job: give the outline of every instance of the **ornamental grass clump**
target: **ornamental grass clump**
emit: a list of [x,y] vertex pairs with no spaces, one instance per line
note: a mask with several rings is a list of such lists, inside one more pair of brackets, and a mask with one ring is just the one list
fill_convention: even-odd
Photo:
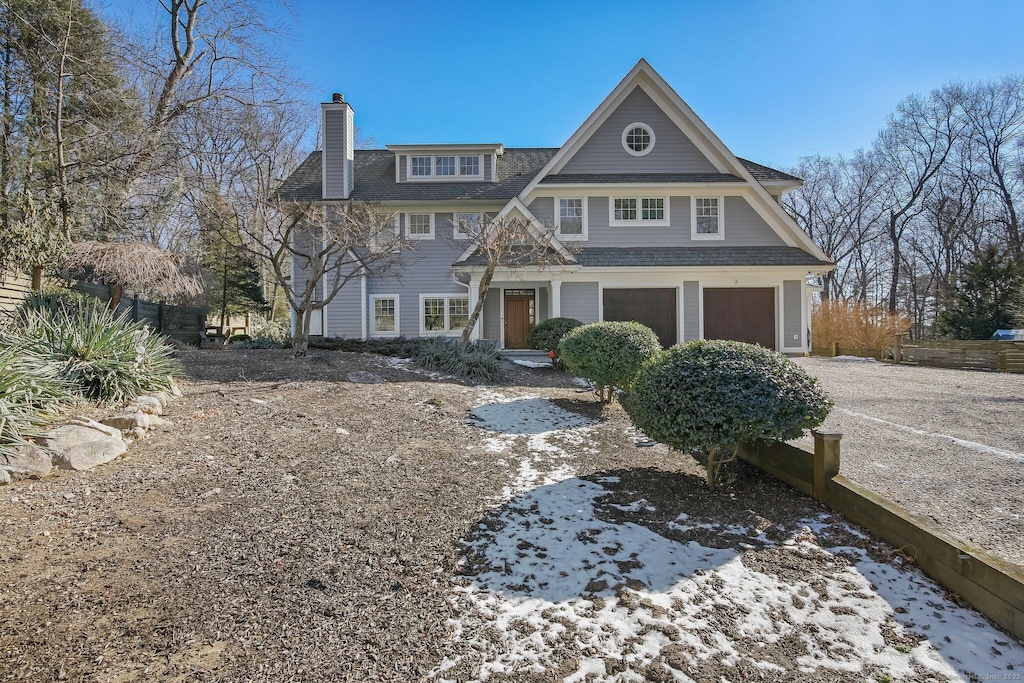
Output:
[[825,420],[833,404],[817,380],[785,356],[763,347],[730,341],[704,340],[678,345],[667,351],[642,369],[624,405],[635,425],[650,437],[681,451],[689,452],[700,460],[705,458],[709,488],[718,489],[721,464],[734,460],[738,448],[745,442],[785,441],[801,436],[804,429],[818,426]]
[[565,335],[558,346],[563,361],[569,371],[596,384],[599,399],[604,403],[611,402],[615,389],[629,391],[644,364],[650,361],[661,349],[657,336],[650,328],[635,322],[599,322],[575,328]]
[[123,402],[146,393],[171,390],[175,377],[181,374],[180,367],[163,337],[150,331],[144,323],[132,321],[128,311],[117,314],[109,310],[105,303],[96,299],[87,299],[51,308],[26,306],[20,311],[13,324],[27,351],[55,370],[57,377],[73,385],[83,397],[102,402]]
[[492,343],[483,341],[473,342],[465,345],[453,340],[442,338],[421,340],[412,358],[413,365],[426,370],[441,373],[479,384],[491,384],[504,382],[504,374],[499,353]]
[[27,347],[25,339],[9,330],[0,335],[0,459],[7,461],[17,447],[27,445],[30,439],[37,437],[56,415],[61,408],[75,400],[77,393],[74,387],[59,378],[56,367],[36,355]]

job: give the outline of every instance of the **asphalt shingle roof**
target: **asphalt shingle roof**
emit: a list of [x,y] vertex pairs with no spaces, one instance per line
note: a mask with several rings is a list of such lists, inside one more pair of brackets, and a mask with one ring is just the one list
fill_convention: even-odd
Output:
[[[354,188],[351,199],[359,201],[453,201],[476,200],[506,201],[519,194],[553,156],[559,148],[505,148],[504,154],[497,159],[497,182],[431,182],[399,183],[395,182],[395,154],[387,150],[356,150],[354,157]],[[545,177],[541,182],[593,183],[719,182],[736,182],[742,179],[729,174],[565,174]],[[279,190],[279,199],[295,201],[322,201],[321,168],[321,151],[313,151],[282,184]],[[757,180],[789,180],[800,182],[799,178],[744,159],[738,159]]]
[[576,255],[576,259],[583,267],[636,266],[658,267],[663,266],[826,266],[831,264],[818,258],[798,247],[779,246],[769,247],[723,247],[661,247],[639,248],[611,248],[601,247],[585,248]]

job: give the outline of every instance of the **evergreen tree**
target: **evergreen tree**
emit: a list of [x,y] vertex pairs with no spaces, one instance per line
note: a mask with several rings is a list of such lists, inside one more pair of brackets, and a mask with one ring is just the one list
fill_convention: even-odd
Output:
[[964,265],[961,271],[951,307],[939,315],[939,328],[941,333],[951,335],[957,339],[988,339],[998,329],[1012,328],[1014,303],[1024,286],[1024,269],[1003,251],[992,245],[978,254],[975,260]]
[[208,272],[208,300],[212,310],[219,316],[221,327],[226,326],[229,316],[258,311],[265,312],[268,308],[263,291],[263,280],[256,257],[243,247],[237,230],[226,229],[232,219],[221,201],[212,200],[200,218],[203,252],[202,265]]

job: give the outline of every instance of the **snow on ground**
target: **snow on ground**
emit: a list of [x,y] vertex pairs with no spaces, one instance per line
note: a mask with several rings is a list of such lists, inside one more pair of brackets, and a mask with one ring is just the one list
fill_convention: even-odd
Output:
[[700,518],[699,510],[679,515],[668,527],[674,531],[713,530],[721,548],[674,540],[622,517],[654,509],[645,498],[618,505],[608,501],[618,477],[576,478],[567,444],[586,445],[592,422],[535,396],[511,397],[488,390],[470,416],[473,423],[497,434],[484,441],[487,450],[522,457],[498,507],[468,536],[463,571],[470,579],[457,597],[464,615],[453,624],[455,653],[431,674],[437,680],[486,680],[492,676],[520,677],[557,668],[566,681],[602,680],[643,681],[656,666],[665,680],[690,681],[690,674],[730,681],[761,674],[776,678],[781,674],[883,680],[962,680],[962,676],[1020,671],[1024,666],[1024,648],[988,624],[978,613],[945,600],[944,591],[915,569],[881,563],[848,542],[863,536],[831,516],[802,520],[775,542],[762,530]]

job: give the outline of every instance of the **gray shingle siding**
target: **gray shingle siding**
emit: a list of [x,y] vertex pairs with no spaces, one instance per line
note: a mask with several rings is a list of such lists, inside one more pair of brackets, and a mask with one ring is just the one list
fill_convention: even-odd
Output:
[[586,324],[599,321],[599,286],[597,282],[586,282],[582,283],[566,282],[561,285],[561,315],[565,317],[574,318]]
[[484,302],[483,316],[482,337],[493,341],[497,343],[501,338],[501,320],[500,316],[502,292],[500,288],[492,287],[488,289],[487,297]]
[[629,184],[668,183],[745,183],[742,179],[734,175],[729,174],[707,173],[610,173],[572,174],[561,173],[545,176],[540,182],[544,184],[606,184],[610,183]]
[[[733,196],[725,197],[724,216],[724,240],[702,242],[710,246],[714,246],[711,242],[723,246],[784,246],[785,242],[781,238],[750,205],[745,197]],[[687,207],[687,235],[689,232],[689,207]]]
[[[718,173],[717,169],[649,96],[638,85],[623,101],[618,107],[561,169],[559,173]],[[622,144],[622,133],[626,126],[635,122],[641,122],[650,126],[655,136],[655,143],[650,152],[643,156],[633,156],[627,153]]]
[[346,194],[346,188],[344,183],[347,157],[346,148],[348,143],[345,124],[346,113],[343,109],[327,110],[324,114],[324,135],[326,152],[324,156],[326,171],[324,181],[326,188],[326,196],[330,198],[344,198]]
[[692,341],[700,338],[700,291],[699,282],[695,281],[685,281],[682,288],[683,308],[683,341]]
[[332,301],[325,306],[326,317],[326,326],[325,335],[354,338],[361,338],[362,332],[361,317],[362,313],[361,296],[361,281],[360,277],[355,277],[345,284]]
[[783,281],[783,303],[784,313],[782,347],[800,347],[802,313],[801,299],[802,295],[802,283],[798,281]]

